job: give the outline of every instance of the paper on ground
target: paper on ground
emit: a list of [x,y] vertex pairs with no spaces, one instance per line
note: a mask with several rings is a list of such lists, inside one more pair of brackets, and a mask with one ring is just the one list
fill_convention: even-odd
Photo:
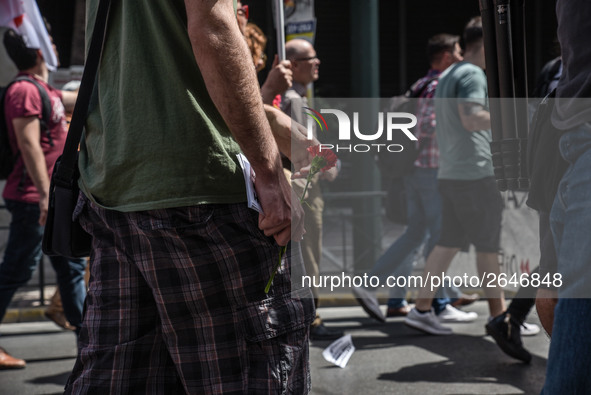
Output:
[[322,354],[325,360],[338,366],[344,368],[347,364],[350,358],[354,352],[355,348],[353,344],[351,334],[342,337],[336,340],[332,343],[324,350]]
[[240,164],[242,168],[246,186],[248,207],[255,210],[260,213],[263,213],[262,208],[258,200],[254,186],[256,176],[254,171],[251,166],[247,158],[240,152],[237,156]]

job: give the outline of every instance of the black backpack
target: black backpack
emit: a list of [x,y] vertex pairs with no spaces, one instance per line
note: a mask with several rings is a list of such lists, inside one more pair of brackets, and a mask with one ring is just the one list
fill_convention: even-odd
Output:
[[540,74],[536,80],[536,84],[531,96],[535,98],[543,98],[550,94],[550,90],[549,88],[551,83],[559,80],[560,76],[557,76],[558,73],[562,64],[562,60],[561,57],[558,57],[546,63],[540,72]]
[[40,120],[41,127],[41,131],[46,133],[49,138],[50,144],[53,145],[53,141],[50,134],[49,125],[52,110],[51,101],[47,92],[44,87],[31,77],[25,76],[20,76],[15,79],[7,86],[0,89],[0,180],[6,180],[11,173],[20,154],[20,151],[14,153],[10,146],[8,135],[8,128],[5,111],[5,97],[9,87],[16,82],[21,81],[27,81],[35,85],[39,91],[42,103],[42,116]]

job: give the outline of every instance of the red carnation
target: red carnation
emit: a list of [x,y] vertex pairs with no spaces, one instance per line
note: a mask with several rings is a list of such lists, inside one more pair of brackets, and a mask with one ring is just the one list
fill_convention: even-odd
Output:
[[336,165],[338,159],[335,153],[331,150],[326,148],[324,150],[320,145],[316,145],[307,148],[308,152],[312,154],[314,157],[311,164],[311,168],[310,172],[313,176],[319,171],[326,171],[330,169]]

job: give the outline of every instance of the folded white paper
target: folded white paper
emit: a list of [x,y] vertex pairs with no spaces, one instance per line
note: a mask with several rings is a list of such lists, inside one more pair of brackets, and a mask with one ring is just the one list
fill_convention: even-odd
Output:
[[255,210],[260,213],[263,213],[262,208],[258,200],[254,186],[255,181],[256,177],[255,173],[250,164],[247,158],[240,152],[237,156],[240,164],[242,168],[245,181],[246,188],[247,194],[247,201],[248,207]]
[[351,334],[342,337],[336,340],[332,343],[324,350],[322,354],[325,360],[338,366],[344,368],[347,364],[350,358],[354,352],[355,348],[353,344]]

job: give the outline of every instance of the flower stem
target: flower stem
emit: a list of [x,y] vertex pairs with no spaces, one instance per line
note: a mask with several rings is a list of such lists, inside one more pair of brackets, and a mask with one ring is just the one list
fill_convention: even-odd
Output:
[[[266,285],[265,290],[265,294],[268,294],[274,278],[281,264],[282,260],[288,246],[281,246],[279,252],[279,259],[276,265],[274,266],[272,274]],[[312,178],[319,171],[317,170],[315,171],[311,171],[306,180],[306,183],[301,197],[300,198],[300,204],[304,204],[304,199]]]
[[307,177],[305,186],[301,197],[300,198],[300,204],[302,204],[303,203],[308,189],[311,181],[311,178],[314,176],[312,175]]
[[281,246],[279,252],[279,258],[277,264],[274,266],[272,274],[265,288],[265,294],[268,294],[274,278],[281,264],[282,260],[287,248],[287,246]]

